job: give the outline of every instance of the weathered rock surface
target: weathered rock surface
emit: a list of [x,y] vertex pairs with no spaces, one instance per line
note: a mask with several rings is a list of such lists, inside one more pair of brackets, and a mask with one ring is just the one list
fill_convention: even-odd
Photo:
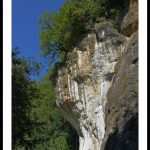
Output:
[[137,150],[138,148],[138,33],[134,33],[128,41],[128,43],[126,44],[124,52],[121,58],[117,64],[114,70],[118,73],[114,76],[114,79],[111,87],[108,93],[108,98],[107,103],[105,109],[105,127],[106,125],[105,132],[105,136],[103,140],[103,144],[102,149],[109,150]]
[[58,66],[57,74],[55,82],[56,102],[64,118],[70,122],[73,127],[77,130],[79,137],[79,150],[138,150],[138,31],[137,33],[138,25],[138,4],[136,0],[132,0],[128,11],[123,20],[121,27],[121,34],[116,31],[110,23],[105,21],[100,23],[95,24],[94,31],[86,35],[72,51],[68,53],[65,64]]
[[132,36],[131,35],[138,30],[138,1],[136,0],[131,0],[130,3],[129,9],[127,13],[123,19],[121,26],[121,31],[124,35],[128,36]]

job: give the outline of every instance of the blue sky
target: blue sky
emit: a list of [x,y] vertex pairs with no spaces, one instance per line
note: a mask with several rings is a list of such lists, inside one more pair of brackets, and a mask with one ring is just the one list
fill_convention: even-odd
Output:
[[[20,49],[21,53],[20,55],[26,57],[33,57],[33,55],[38,62],[42,62],[46,65],[45,66],[41,71],[40,76],[45,74],[46,69],[48,65],[46,59],[42,58],[40,55],[39,43],[38,32],[38,19],[41,14],[46,11],[52,12],[54,8],[57,11],[59,11],[60,6],[61,7],[65,0],[12,0],[12,48],[15,48],[17,45]],[[33,77],[36,78],[38,77]]]

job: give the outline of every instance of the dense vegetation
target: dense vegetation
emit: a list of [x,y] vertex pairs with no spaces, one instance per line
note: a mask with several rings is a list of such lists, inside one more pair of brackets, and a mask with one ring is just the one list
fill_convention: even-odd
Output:
[[100,0],[71,0],[69,1],[68,1],[63,5],[58,13],[52,12],[54,13],[45,12],[39,19],[39,29],[40,47],[44,56],[50,56],[52,60],[56,57],[64,57],[62,60],[65,60],[65,55],[67,52],[72,50],[72,49],[78,42],[82,36],[83,35],[92,30],[95,23],[100,21],[102,17],[103,18],[107,19],[105,20],[111,21],[116,27],[119,22],[119,11],[122,10],[127,7],[128,3],[128,0],[108,0],[104,1]]
[[78,137],[76,131],[72,128],[70,124],[63,119],[60,115],[55,103],[54,94],[53,88],[49,78],[50,74],[53,72],[50,68],[47,73],[38,83],[30,79],[30,74],[36,72],[39,67],[37,63],[33,62],[33,64],[29,63],[24,59],[19,57],[17,51],[13,51],[12,58],[12,146],[13,150],[50,150],[48,149],[55,150],[59,149],[64,150],[76,150],[78,146]]
[[65,150],[76,150],[78,145],[78,137],[76,132],[71,126],[68,122],[66,122],[60,114],[55,102],[54,90],[50,80],[49,78],[50,76],[53,72],[53,68],[49,69],[46,75],[39,81],[38,86],[40,98],[39,99],[35,99],[32,103],[33,105],[32,114],[31,114],[33,118],[37,120],[40,124],[34,131],[33,135],[32,133],[32,138],[35,139],[40,139],[38,143],[36,145],[34,149],[35,150],[50,150],[48,149],[55,150],[60,150],[58,149]]
[[30,115],[32,104],[32,100],[39,97],[37,88],[35,82],[31,81],[29,77],[31,74],[32,73],[39,68],[37,64],[36,63],[32,63],[32,65],[29,65],[27,61],[25,59],[18,57],[19,52],[18,50],[14,50],[12,53],[12,148],[15,149],[20,145],[26,148],[30,145],[30,141],[29,141],[25,138],[31,134],[34,127],[35,123],[34,121],[30,119]]

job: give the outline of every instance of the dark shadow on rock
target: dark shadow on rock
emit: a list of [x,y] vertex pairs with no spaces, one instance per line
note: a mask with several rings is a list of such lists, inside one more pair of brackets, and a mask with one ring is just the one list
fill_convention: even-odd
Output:
[[106,143],[106,145],[104,149],[105,150],[138,150],[138,118],[136,114],[135,116],[134,116],[127,121],[123,128],[121,132],[117,131],[119,130],[117,128],[114,133],[110,134]]

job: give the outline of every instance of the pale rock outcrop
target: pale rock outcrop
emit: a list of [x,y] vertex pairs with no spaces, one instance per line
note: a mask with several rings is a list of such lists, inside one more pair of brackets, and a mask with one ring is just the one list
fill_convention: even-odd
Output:
[[[57,71],[53,76],[53,81],[55,85],[56,101],[61,113],[66,120],[68,120],[78,133],[79,137],[79,150],[138,150],[138,31],[137,33],[138,25],[138,4],[136,0],[131,0],[129,10],[122,21],[121,30],[122,34],[118,33],[109,22],[103,22],[95,24],[93,31],[84,36],[75,48],[67,54],[67,61],[63,64],[58,64]],[[68,100],[64,102],[64,98]]]
[[[130,40],[118,32],[113,28],[111,24],[106,22],[104,23],[96,24],[94,32],[86,35],[81,41],[78,46],[74,48],[72,52],[68,53],[66,64],[58,69],[58,76],[56,84],[56,102],[62,114],[66,120],[68,120],[77,131],[80,137],[79,140],[80,145],[79,148],[81,150],[100,150],[104,140],[106,129],[106,115],[105,110],[107,107],[108,98],[107,95],[109,90],[112,85],[113,80],[117,73],[115,67],[126,50]],[[70,97],[69,101],[65,104],[63,99],[65,95]]]

